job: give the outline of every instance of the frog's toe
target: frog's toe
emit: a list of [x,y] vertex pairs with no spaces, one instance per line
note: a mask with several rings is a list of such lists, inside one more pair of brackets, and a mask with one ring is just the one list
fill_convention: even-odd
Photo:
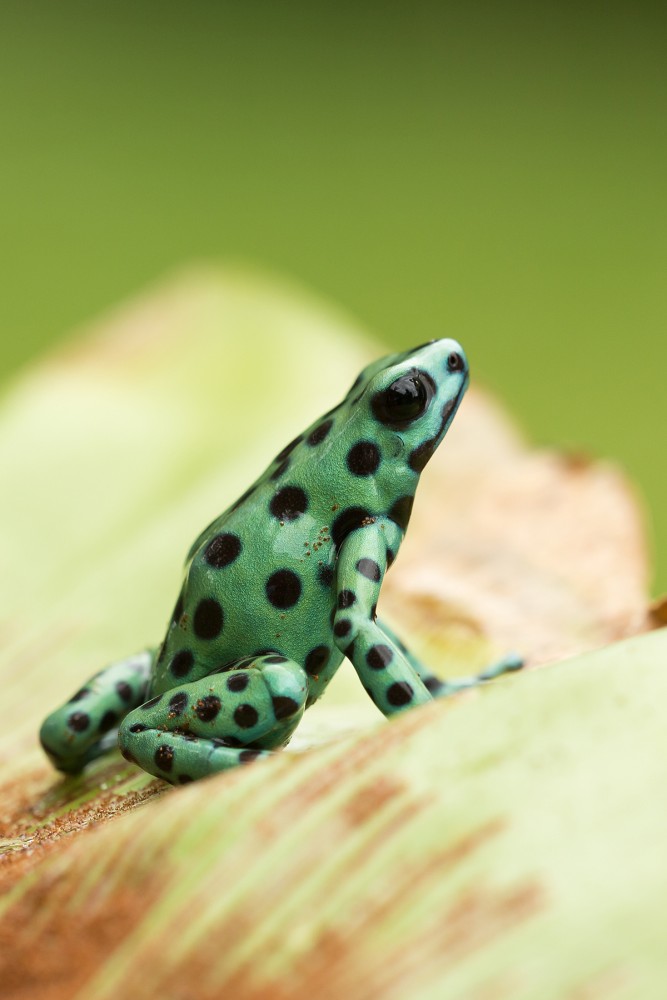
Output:
[[510,653],[500,660],[486,668],[479,674],[479,681],[485,681],[492,680],[506,673],[514,672],[522,669],[525,665],[525,659],[516,653]]
[[154,775],[174,785],[188,783],[216,773],[271,756],[273,752],[253,747],[232,747],[225,739],[200,737],[188,732],[167,732],[139,727],[139,723],[128,727],[121,727],[118,740],[121,752],[126,759]]

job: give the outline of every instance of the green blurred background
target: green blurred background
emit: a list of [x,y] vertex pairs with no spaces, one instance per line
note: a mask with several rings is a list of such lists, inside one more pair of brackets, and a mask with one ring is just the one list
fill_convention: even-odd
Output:
[[0,9],[1,376],[3,380],[76,326],[185,260],[232,257],[288,273],[344,306],[390,343],[407,346],[443,334],[461,338],[477,375],[504,396],[534,439],[617,458],[640,483],[652,514],[659,560],[656,590],[667,589],[667,485],[661,441],[665,418],[667,223],[667,20],[665,4],[339,3],[91,2],[4,0]]

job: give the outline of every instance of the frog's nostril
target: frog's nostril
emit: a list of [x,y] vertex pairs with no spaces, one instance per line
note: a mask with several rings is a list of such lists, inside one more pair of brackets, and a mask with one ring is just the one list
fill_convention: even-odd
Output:
[[459,372],[464,370],[465,364],[462,356],[457,352],[451,352],[447,359],[447,367],[449,372]]

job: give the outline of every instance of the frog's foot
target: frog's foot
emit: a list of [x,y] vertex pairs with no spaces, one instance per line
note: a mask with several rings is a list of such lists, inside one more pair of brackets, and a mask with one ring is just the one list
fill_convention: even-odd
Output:
[[[508,673],[517,671],[523,668],[525,661],[519,655],[512,653],[475,675],[447,680],[440,679],[413,654],[398,637],[392,628],[385,622],[378,621],[377,626],[388,646],[384,647],[402,655],[432,697],[442,698],[450,696],[467,689],[477,687]],[[411,684],[411,679],[406,672],[404,680]]]
[[155,650],[147,650],[110,666],[94,676],[66,703],[47,717],[40,730],[40,743],[55,767],[66,773],[77,773],[89,762],[115,746],[117,726],[126,714],[145,700]]
[[449,680],[441,680],[421,666],[419,671],[422,681],[434,697],[447,697],[460,691],[479,686],[495,679],[507,673],[516,672],[524,667],[525,662],[519,655],[511,654],[486,668],[478,674],[466,677],[456,678]]
[[266,756],[287,743],[303,714],[308,689],[307,676],[299,664],[275,653],[238,660],[199,680],[180,685],[148,701],[125,717],[119,731],[119,745],[124,756],[150,773],[174,784],[184,783]]

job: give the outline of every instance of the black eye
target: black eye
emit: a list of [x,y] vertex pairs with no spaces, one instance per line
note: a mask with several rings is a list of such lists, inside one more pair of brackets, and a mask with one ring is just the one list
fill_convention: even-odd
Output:
[[374,416],[382,423],[399,429],[405,426],[418,417],[426,410],[432,394],[428,390],[427,386],[418,373],[400,377],[386,389],[374,396],[371,404]]
[[449,354],[447,361],[447,365],[449,372],[459,372],[464,370],[464,364],[462,356],[458,352],[453,352]]

